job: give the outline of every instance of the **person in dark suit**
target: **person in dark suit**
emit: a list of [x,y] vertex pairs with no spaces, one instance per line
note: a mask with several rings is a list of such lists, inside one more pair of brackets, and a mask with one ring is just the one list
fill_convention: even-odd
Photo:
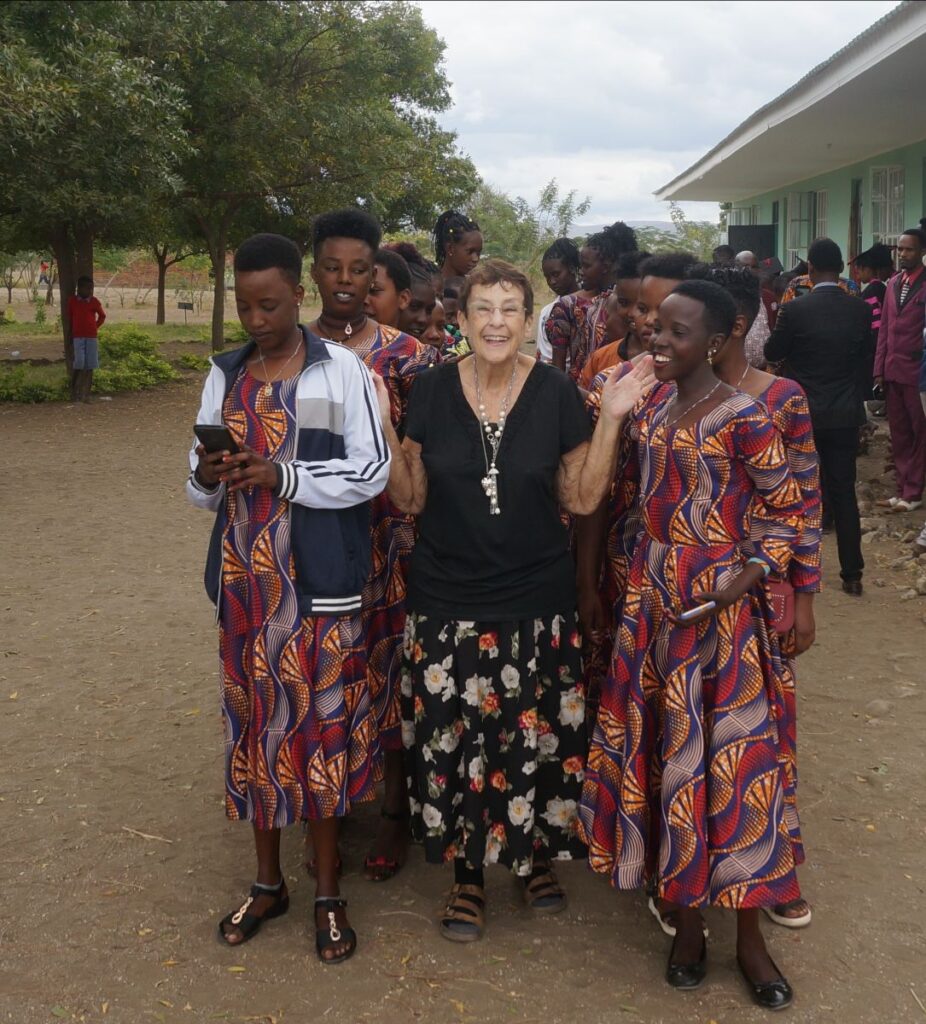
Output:
[[870,342],[871,309],[862,299],[845,293],[837,283],[844,264],[839,246],[829,238],[819,238],[809,246],[807,261],[813,291],[779,308],[777,323],[763,350],[769,363],[785,363],[784,374],[798,382],[806,392],[820,465],[824,497],[835,523],[843,591],[854,596],[861,596],[864,564],[861,549],[860,519],[855,491],[858,429],[865,421],[862,386],[866,350]]

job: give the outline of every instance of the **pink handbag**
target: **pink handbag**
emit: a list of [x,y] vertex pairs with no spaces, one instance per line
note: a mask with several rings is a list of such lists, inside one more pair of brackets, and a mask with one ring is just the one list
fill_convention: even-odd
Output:
[[766,580],[765,585],[767,599],[775,632],[782,635],[788,634],[794,628],[795,608],[795,598],[793,585],[784,580]]

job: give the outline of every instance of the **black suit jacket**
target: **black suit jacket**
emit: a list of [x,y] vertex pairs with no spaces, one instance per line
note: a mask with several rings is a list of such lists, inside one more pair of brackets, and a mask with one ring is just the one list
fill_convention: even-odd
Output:
[[846,294],[838,287],[816,287],[811,292],[780,307],[775,328],[764,346],[765,359],[771,363],[785,363],[784,373],[799,383],[807,395],[813,426],[817,429],[857,427],[865,422],[862,383],[865,365],[865,353],[871,338],[871,307],[860,298]]

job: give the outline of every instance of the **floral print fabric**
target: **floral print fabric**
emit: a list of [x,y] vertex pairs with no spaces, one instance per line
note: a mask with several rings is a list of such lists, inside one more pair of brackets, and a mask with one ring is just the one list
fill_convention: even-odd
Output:
[[424,845],[427,861],[437,863],[463,857],[472,868],[500,862],[522,877],[530,873],[534,859],[569,859],[586,855],[578,834],[577,806],[583,780],[586,749],[585,702],[581,679],[580,642],[575,614],[492,624],[464,621],[442,621],[422,615],[408,615],[402,690],[403,737],[408,759],[413,832]]

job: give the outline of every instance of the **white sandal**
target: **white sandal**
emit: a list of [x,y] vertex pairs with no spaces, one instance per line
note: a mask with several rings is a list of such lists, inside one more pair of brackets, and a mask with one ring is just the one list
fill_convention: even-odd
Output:
[[773,922],[781,926],[792,929],[799,929],[807,927],[812,922],[812,909],[804,898],[799,898],[780,905],[783,910],[802,903],[806,908],[805,913],[795,917],[778,914],[775,907],[762,907],[763,912]]

